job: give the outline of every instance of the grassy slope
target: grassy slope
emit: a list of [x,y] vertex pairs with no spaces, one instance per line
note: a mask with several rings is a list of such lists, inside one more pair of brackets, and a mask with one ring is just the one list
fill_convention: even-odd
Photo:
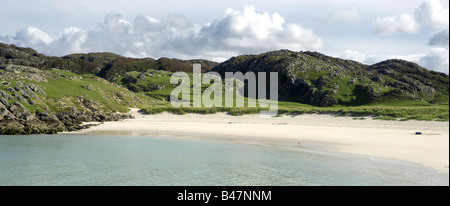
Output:
[[[295,115],[309,113],[332,114],[351,116],[369,116],[373,115],[379,119],[390,120],[415,120],[438,121],[449,121],[449,106],[447,105],[410,106],[394,106],[384,105],[362,106],[344,106],[322,107],[317,107],[298,103],[286,102],[279,102],[278,114],[286,114]],[[258,107],[254,108],[248,107],[240,108],[232,107],[234,108],[222,107],[211,108],[201,107],[198,108],[194,107],[188,107],[174,108],[168,103],[166,104],[160,104],[145,108],[141,110],[148,114],[153,114],[165,112],[169,112],[177,114],[191,113],[210,114],[221,112],[226,112],[233,115],[255,114],[262,110],[267,110],[267,108]]]
[[[380,119],[389,120],[412,120],[410,119],[433,121],[431,120],[442,121],[449,121],[449,104],[435,105],[424,102],[410,101],[404,101],[400,99],[384,99],[374,102],[370,102],[361,106],[343,106],[321,107],[292,102],[279,101],[278,106],[278,113],[283,114],[323,113],[329,113],[345,115],[357,116],[361,115],[366,116],[374,115]],[[210,108],[202,107],[187,107],[175,108],[167,101],[162,101],[157,104],[147,107],[142,110],[146,113],[151,114],[161,113],[166,111],[178,114],[190,113],[209,114],[221,112],[227,112],[232,115],[252,114],[257,113],[261,110],[267,110],[267,108],[256,107],[258,108],[246,107],[242,108],[232,107],[233,108],[223,107]],[[161,90],[146,92],[145,94],[152,97],[160,99],[168,99],[174,86],[173,85]],[[202,90],[206,89],[209,85],[203,85]],[[247,105],[248,98],[245,98],[245,105]],[[193,97],[191,94],[191,104]],[[223,101],[225,101],[225,97],[223,97]]]
[[[83,111],[82,100],[86,100],[91,102],[95,109],[107,112],[128,112],[130,107],[144,107],[154,103],[152,99],[144,95],[131,92],[126,89],[108,82],[101,78],[88,74],[82,75],[78,75],[68,71],[58,70],[49,70],[38,73],[46,77],[48,82],[37,82],[25,79],[17,80],[18,78],[9,81],[11,85],[7,86],[1,84],[0,89],[11,94],[6,88],[16,87],[19,81],[23,83],[30,83],[41,86],[46,94],[46,95],[36,93],[39,98],[34,100],[37,104],[31,105],[26,102],[21,102],[26,108],[32,112],[50,111],[55,112],[63,111],[68,109],[75,108]],[[22,76],[27,74],[18,74]],[[18,100],[10,100],[13,102]]]

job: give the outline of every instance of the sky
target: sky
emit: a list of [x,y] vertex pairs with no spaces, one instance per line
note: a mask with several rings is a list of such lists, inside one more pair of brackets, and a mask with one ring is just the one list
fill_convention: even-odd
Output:
[[428,69],[449,74],[449,2],[445,0],[275,0],[166,0],[162,1],[126,0],[0,0],[0,42],[33,48],[39,52],[47,55],[60,56],[75,53],[102,52],[111,52],[130,57],[149,57],[157,59],[161,57],[184,59],[195,59],[199,58],[222,62],[233,56],[245,54],[257,54],[280,49],[288,49],[294,51],[317,51],[331,56],[358,61],[369,65],[388,59],[402,59],[415,62]]

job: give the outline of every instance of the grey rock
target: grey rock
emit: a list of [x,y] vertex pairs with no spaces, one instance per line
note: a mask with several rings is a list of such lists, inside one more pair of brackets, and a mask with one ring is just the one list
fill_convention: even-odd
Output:
[[27,80],[30,80],[36,82],[48,82],[46,78],[38,74],[27,74],[26,77]]
[[382,77],[378,76],[376,76],[371,79],[374,81],[380,83],[384,82],[383,81]]
[[140,79],[144,80],[147,79],[146,75],[147,77],[147,73],[140,73],[137,78]]
[[89,85],[83,85],[80,87],[85,88],[88,90],[93,90],[94,89],[92,85],[88,84]]
[[3,103],[0,103],[0,120],[9,119],[14,119],[15,117],[6,107]]
[[0,104],[1,102],[4,106],[9,107],[10,104],[9,103],[5,98],[1,97],[0,98]]
[[39,98],[38,97],[34,92],[34,91],[27,86],[23,87],[23,90],[25,94],[24,96],[26,95],[35,99]]
[[12,100],[13,98],[11,95],[2,90],[0,90],[0,96],[5,99],[8,100]]
[[166,86],[164,85],[149,85],[148,89],[149,91],[158,90],[162,90],[166,88]]
[[24,114],[26,115],[22,116],[22,119],[28,121],[36,120],[37,118],[34,114],[28,113],[30,114]]
[[32,115],[23,105],[18,102],[14,102],[14,104],[10,105],[9,110],[15,117],[20,118],[28,118]]
[[27,84],[26,85],[27,89],[28,88],[34,92],[45,95],[47,95],[40,86],[30,83],[29,83]]
[[14,94],[16,91],[14,88],[10,87],[6,89],[8,91]]
[[25,93],[24,92],[23,97],[28,100],[32,100],[33,98],[29,95]]
[[3,68],[8,72],[15,73],[24,73],[22,72],[29,73],[39,73],[40,71],[41,70],[31,67],[15,65],[7,65],[7,66]]
[[136,84],[138,81],[138,79],[137,79],[132,76],[128,76],[128,77],[123,78],[122,81],[124,84]]
[[22,89],[18,87],[14,87],[14,89],[15,91],[20,93],[23,94],[24,93]]
[[13,120],[4,120],[0,121],[0,134],[9,135],[16,135],[27,134],[27,132],[25,130],[25,126],[24,126],[17,121]]
[[55,114],[51,114],[43,112],[40,112],[35,114],[35,116],[41,121],[46,122],[49,127],[57,131],[58,132],[67,131],[66,127],[64,125],[58,118]]
[[15,95],[18,100],[23,103],[27,102],[27,99],[26,99],[21,95],[18,93],[15,94]]
[[58,117],[54,114],[50,114],[45,112],[39,112],[35,114],[36,116],[39,120],[47,122],[52,121],[59,121]]

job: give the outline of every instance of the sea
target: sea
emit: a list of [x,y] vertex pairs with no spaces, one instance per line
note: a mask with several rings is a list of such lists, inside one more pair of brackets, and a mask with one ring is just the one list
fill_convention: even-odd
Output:
[[394,160],[336,153],[316,153],[265,146],[248,145],[229,142],[187,139],[152,136],[104,135],[69,134],[49,135],[0,136],[0,186],[17,185],[36,185],[73,186],[77,185],[100,186],[131,186],[135,185],[150,186],[340,186],[407,186],[411,185],[422,186],[449,185],[449,174],[411,163]]

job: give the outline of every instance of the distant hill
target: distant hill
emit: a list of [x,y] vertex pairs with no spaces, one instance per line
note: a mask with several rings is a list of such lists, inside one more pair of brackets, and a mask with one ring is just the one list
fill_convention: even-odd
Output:
[[43,69],[57,68],[73,72],[79,74],[91,73],[109,80],[129,72],[135,71],[142,72],[146,71],[149,69],[162,70],[172,72],[183,71],[188,72],[192,72],[192,63],[198,63],[202,64],[202,71],[205,72],[210,70],[219,63],[206,60],[181,60],[177,59],[161,58],[157,60],[150,58],[130,58],[111,53],[100,53],[78,54],[73,54],[62,57],[50,57],[39,53],[33,49],[29,48],[24,48],[6,44],[0,42],[0,65],[5,65],[10,64],[14,65],[27,66]]
[[330,57],[316,52],[294,52],[287,50],[280,50],[257,55],[245,55],[234,57],[212,69],[223,76],[225,72],[279,72],[279,84],[280,100],[297,102],[324,107],[335,105],[362,105],[377,102],[394,101],[413,101],[433,103],[449,103],[449,76],[446,74],[428,70],[414,63],[401,60],[388,60],[370,66],[353,61]]

